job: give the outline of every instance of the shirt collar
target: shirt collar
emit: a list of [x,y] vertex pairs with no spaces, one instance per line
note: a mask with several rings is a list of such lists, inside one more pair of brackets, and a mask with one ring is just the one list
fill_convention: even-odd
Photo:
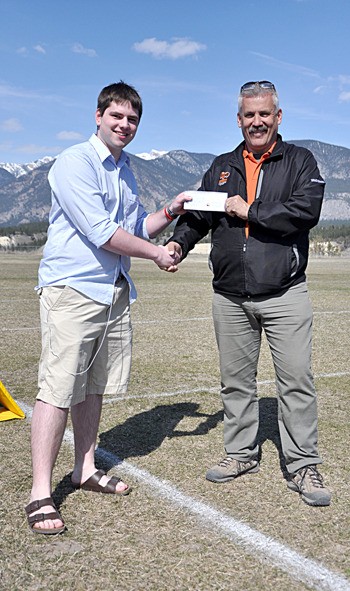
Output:
[[[276,142],[275,141],[268,151],[261,155],[260,160],[261,161],[262,161],[269,157],[271,154],[276,144]],[[248,152],[246,148],[244,148],[243,151],[243,156],[244,158],[248,158],[253,161],[256,162],[257,162],[252,152]]]
[[102,142],[94,132],[89,139],[89,141],[93,146],[97,153],[102,163],[109,158],[112,158],[114,163],[118,164],[121,168],[125,162],[129,166],[129,158],[127,154],[123,151],[122,151],[118,161],[116,163],[115,159],[106,145]]

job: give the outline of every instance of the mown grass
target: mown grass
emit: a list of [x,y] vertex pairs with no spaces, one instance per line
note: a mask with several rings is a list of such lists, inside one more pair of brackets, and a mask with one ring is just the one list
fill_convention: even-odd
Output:
[[[242,522],[339,574],[350,577],[350,506],[348,456],[350,437],[348,413],[350,399],[349,357],[350,259],[312,260],[309,266],[309,287],[315,311],[313,363],[319,399],[320,450],[324,461],[322,472],[333,493],[332,505],[327,508],[312,508],[302,503],[297,495],[287,490],[281,469],[273,370],[267,346],[264,341],[259,368],[261,426],[261,472],[224,485],[213,485],[204,479],[206,468],[223,456],[222,415],[219,391],[218,359],[211,318],[211,277],[204,257],[191,255],[177,274],[169,276],[147,261],[133,261],[133,274],[140,297],[132,309],[134,329],[134,358],[131,382],[127,398],[105,400],[99,434],[99,447],[109,453],[104,459],[98,454],[98,464],[126,477],[134,489],[129,497],[117,500],[110,496],[73,491],[69,481],[74,451],[69,443],[63,444],[54,473],[54,496],[67,523],[68,531],[64,536],[50,538],[35,536],[29,532],[23,508],[27,502],[31,483],[30,448],[30,418],[0,423],[0,480],[1,484],[0,537],[0,588],[17,591],[98,591],[103,589],[201,591],[234,589],[238,591],[302,591],[312,587],[270,564],[253,549],[244,548],[172,500],[163,497],[147,477],[147,473],[173,485],[181,492]],[[1,379],[14,398],[30,408],[34,404],[40,343],[38,303],[34,290],[39,255],[0,254],[1,278],[0,341]],[[145,471],[142,477],[133,476],[128,466]],[[117,457],[126,462],[115,467]]]

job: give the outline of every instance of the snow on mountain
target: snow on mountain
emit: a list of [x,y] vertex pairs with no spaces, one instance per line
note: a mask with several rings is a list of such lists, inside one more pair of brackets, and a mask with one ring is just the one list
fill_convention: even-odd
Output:
[[8,163],[0,163],[0,168],[6,170],[14,176],[18,178],[33,171],[35,169],[41,166],[54,160],[54,158],[50,157],[46,157],[26,164]]
[[[197,190],[203,176],[215,158],[214,154],[192,153],[181,150],[163,151],[153,150],[148,154],[130,155],[131,166],[142,195],[142,202],[147,211],[155,211],[183,190]],[[19,225],[25,223],[47,220],[51,199],[51,194],[47,176],[54,159],[47,157],[26,165],[0,164],[0,227]],[[326,179],[325,198],[320,220],[350,220],[350,149],[328,144],[313,140],[296,140],[291,142],[307,148],[316,156],[322,176]]]
[[161,157],[167,154],[169,152],[167,151],[161,151],[153,149],[152,149],[150,153],[142,153],[136,154],[134,155],[145,160],[153,160]]

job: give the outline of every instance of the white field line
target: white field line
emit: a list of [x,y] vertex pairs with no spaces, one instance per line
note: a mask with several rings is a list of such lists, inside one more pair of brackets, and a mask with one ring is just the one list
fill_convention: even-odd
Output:
[[350,371],[339,372],[325,373],[317,374],[315,377],[315,379],[333,377],[338,377],[350,375]]
[[[165,319],[158,319],[156,320],[134,321],[133,320],[132,325],[152,325],[165,324],[169,324],[169,320]],[[212,320],[211,316],[206,317],[202,317],[184,318],[172,319],[172,322],[180,322],[205,321]],[[26,331],[31,330],[36,331],[40,330],[40,326],[35,327],[30,327],[10,328],[6,328],[2,327],[0,331],[7,332],[11,332]]]
[[1,327],[1,332],[17,332],[36,331],[40,331],[40,326],[36,326],[38,327],[29,327],[11,328],[7,328]]
[[167,392],[144,394],[126,396],[122,396],[113,398],[104,399],[102,404],[109,404],[120,401],[134,399],[151,398],[149,399],[168,397],[172,397],[180,395],[185,395],[193,393],[204,392],[219,392],[219,387],[201,387],[203,388],[184,389],[176,390],[171,392]]
[[341,310],[337,311],[315,311],[314,310],[313,315],[332,315],[349,314],[350,312],[350,310]]
[[[98,446],[95,454],[103,459],[111,468],[118,465],[118,470],[132,476],[172,504],[182,508],[195,517],[206,527],[211,526],[217,535],[220,532],[227,537],[236,545],[242,547],[245,552],[256,557],[262,562],[268,560],[272,566],[284,572],[293,580],[298,580],[306,584],[309,588],[319,591],[350,591],[350,582],[345,578],[325,568],[322,564],[303,556],[295,551],[241,522],[207,504],[197,500],[183,493],[169,482],[159,479],[147,471],[139,468],[128,462],[122,462],[116,455]],[[72,431],[66,429],[64,441],[70,445],[75,445]],[[18,402],[29,417],[32,413],[32,408],[26,404]]]
[[[116,402],[133,399],[146,399],[164,398],[201,392],[207,392],[219,394],[220,390],[219,383],[217,386],[209,387],[204,386],[196,388],[173,390],[175,391],[155,393],[124,396],[119,396],[112,398],[104,399],[103,404],[110,404]],[[341,377],[350,375],[350,371],[340,372],[324,373],[315,375],[314,379],[326,378]],[[256,382],[259,387],[260,386],[275,384],[275,380],[264,380]]]
[[[212,316],[205,316],[203,317],[191,317],[171,318],[171,322],[177,322],[198,321],[203,321],[212,320]],[[350,310],[342,310],[338,311],[314,311],[313,315],[338,315],[349,314]],[[147,320],[133,321],[133,324],[156,324],[169,323],[169,319],[156,319],[154,320]]]
[[[150,325],[167,324],[170,322],[166,319],[158,319],[154,320],[146,320],[132,321],[132,325]],[[192,317],[176,318],[172,318],[171,322],[182,322],[205,321],[212,320],[212,316],[205,316],[203,317]],[[14,332],[29,331],[31,330],[36,331],[40,330],[40,326],[35,327],[27,327],[11,328],[1,327],[1,332]],[[350,310],[342,310],[338,311],[315,311],[313,315],[338,315],[349,314]],[[13,300],[10,301],[13,302]]]
[[[212,320],[212,316],[205,316],[203,317],[194,317],[172,318],[170,323],[179,322],[205,321]],[[148,320],[132,321],[133,326],[134,325],[145,324],[169,324],[169,319],[156,319],[154,320]]]

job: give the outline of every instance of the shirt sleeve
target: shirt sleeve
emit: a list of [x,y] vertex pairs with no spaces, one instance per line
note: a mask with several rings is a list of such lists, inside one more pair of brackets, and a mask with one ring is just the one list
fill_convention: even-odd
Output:
[[302,231],[309,230],[317,224],[320,216],[325,187],[325,183],[320,174],[316,161],[311,152],[305,150],[303,160],[300,164],[298,160],[298,173],[291,189],[290,193],[285,200],[277,201],[264,200],[263,195],[250,206],[248,216],[248,221],[278,236],[286,237]]
[[58,206],[75,229],[84,236],[98,248],[107,242],[118,228],[118,224],[110,219],[110,215],[104,204],[103,195],[96,170],[88,156],[82,153],[71,152],[68,154],[62,153],[58,158],[49,173],[49,181],[53,194],[53,200],[57,201]]

